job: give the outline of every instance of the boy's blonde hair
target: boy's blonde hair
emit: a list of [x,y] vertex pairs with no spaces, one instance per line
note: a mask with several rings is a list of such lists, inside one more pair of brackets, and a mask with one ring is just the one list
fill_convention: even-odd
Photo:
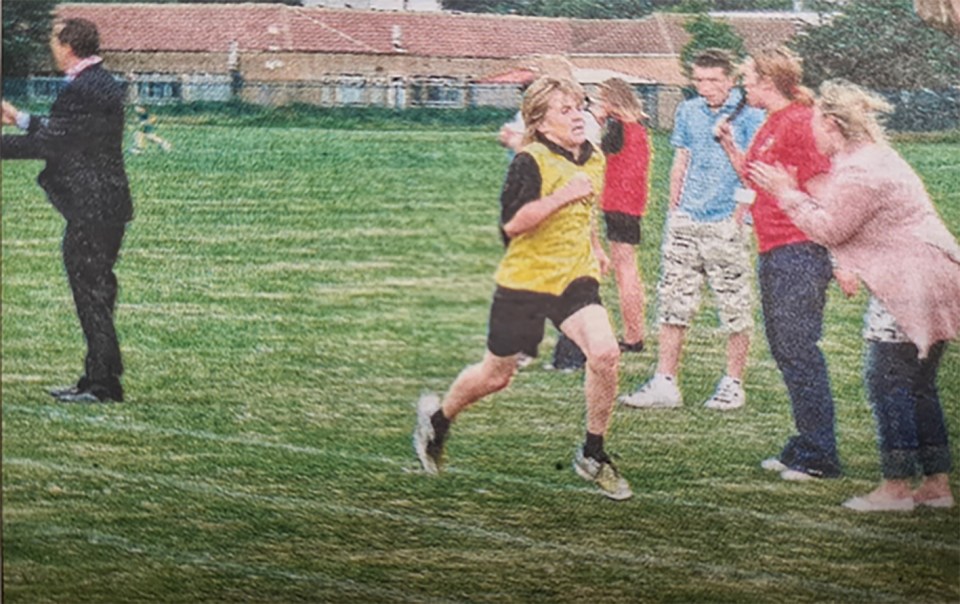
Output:
[[534,141],[537,130],[544,120],[549,107],[550,98],[556,91],[571,97],[581,106],[587,96],[580,84],[570,79],[547,76],[543,76],[534,81],[525,92],[522,103],[521,111],[525,126],[523,141],[524,146]]
[[816,106],[824,116],[833,119],[845,139],[849,141],[860,141],[881,142],[887,140],[881,121],[882,115],[893,112],[893,106],[879,95],[847,81],[838,79],[824,82],[820,88],[820,95],[816,102]]

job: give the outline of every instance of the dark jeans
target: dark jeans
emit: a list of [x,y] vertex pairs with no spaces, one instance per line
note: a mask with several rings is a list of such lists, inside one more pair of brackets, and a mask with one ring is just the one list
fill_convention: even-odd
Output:
[[87,353],[85,361],[85,374],[80,383],[81,387],[97,387],[104,388],[113,394],[120,386],[119,379],[123,372],[121,355],[113,317],[118,287],[113,268],[117,260],[125,230],[125,225],[108,223],[67,223],[62,245],[64,264],[75,303],[77,313],[87,344]]
[[882,473],[885,479],[908,479],[916,476],[918,469],[926,476],[941,473],[948,473],[951,469],[951,456],[948,444],[948,434],[936,384],[937,372],[946,345],[943,341],[932,347],[927,358],[919,360],[917,347],[911,343],[890,343],[869,341],[866,346],[865,383],[876,421]]
[[782,375],[790,397],[797,434],[789,439],[778,459],[788,467],[824,477],[835,477],[842,474],[836,447],[834,408],[825,358],[818,344],[821,337],[826,290],[832,277],[832,268],[828,252],[822,246],[808,242],[783,246],[761,254],[759,260],[759,280],[766,335],[771,352]]

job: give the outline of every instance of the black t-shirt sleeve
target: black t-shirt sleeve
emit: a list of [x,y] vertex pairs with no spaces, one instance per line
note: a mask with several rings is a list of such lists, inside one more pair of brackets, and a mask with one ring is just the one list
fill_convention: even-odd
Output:
[[542,180],[538,165],[531,155],[521,152],[515,156],[511,163],[502,189],[500,201],[501,206],[501,232],[505,246],[509,241],[502,228],[506,224],[510,221],[523,206],[540,198],[541,194]]
[[610,155],[618,153],[623,149],[624,141],[624,128],[623,123],[618,120],[611,119],[607,121],[605,130],[601,142],[601,151],[606,155]]

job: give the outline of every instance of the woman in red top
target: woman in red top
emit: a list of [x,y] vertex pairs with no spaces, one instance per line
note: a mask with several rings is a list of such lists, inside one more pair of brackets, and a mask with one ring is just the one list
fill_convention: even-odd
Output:
[[612,78],[601,83],[598,102],[590,109],[601,123],[606,121],[606,129],[600,145],[607,161],[601,205],[605,217],[607,238],[610,243],[611,257],[619,293],[619,299],[625,338],[619,342],[621,350],[627,352],[641,352],[644,342],[644,312],[645,300],[642,279],[637,263],[635,247],[641,242],[641,219],[644,214],[648,196],[651,147],[646,130],[639,120],[647,117],[632,87],[622,79]]
[[831,167],[829,158],[818,151],[812,131],[813,97],[811,92],[801,86],[802,68],[798,58],[784,47],[757,52],[746,60],[742,69],[748,102],[767,111],[768,115],[745,154],[738,150],[729,135],[729,127],[720,129],[721,141],[742,178],[756,191],[756,199],[751,208],[759,250],[758,269],[765,328],[770,350],[782,375],[790,397],[797,434],[790,438],[780,454],[761,463],[763,468],[776,471],[786,480],[838,477],[841,473],[834,428],[834,407],[825,358],[819,346],[827,288],[833,273],[830,257],[825,247],[811,241],[782,210],[776,197],[749,181],[747,174],[752,163],[779,164],[796,173],[798,185],[804,190]]

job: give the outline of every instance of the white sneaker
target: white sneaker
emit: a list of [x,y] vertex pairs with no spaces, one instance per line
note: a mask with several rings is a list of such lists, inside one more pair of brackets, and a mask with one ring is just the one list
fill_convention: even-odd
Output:
[[436,450],[435,445],[431,447],[435,434],[431,418],[436,411],[440,409],[440,399],[435,393],[424,393],[420,398],[417,405],[417,421],[413,435],[413,446],[423,469],[427,474],[439,474],[439,463],[441,450]]
[[736,409],[742,407],[745,403],[745,392],[740,381],[729,376],[724,376],[717,385],[715,392],[703,405],[707,408],[722,411],[726,411]]
[[802,482],[815,480],[817,477],[804,471],[787,468],[780,473],[780,476],[782,480],[794,482]]
[[778,458],[769,458],[762,461],[760,465],[762,469],[774,472],[781,473],[789,469],[786,465],[781,462]]
[[595,484],[604,495],[613,500],[624,500],[632,497],[632,492],[628,483],[609,459],[599,460],[584,456],[582,447],[577,449],[573,464],[574,469],[580,477]]
[[662,374],[656,374],[653,378],[630,395],[624,395],[619,398],[620,402],[625,405],[638,408],[674,408],[682,406],[682,399],[681,394],[673,378]]

